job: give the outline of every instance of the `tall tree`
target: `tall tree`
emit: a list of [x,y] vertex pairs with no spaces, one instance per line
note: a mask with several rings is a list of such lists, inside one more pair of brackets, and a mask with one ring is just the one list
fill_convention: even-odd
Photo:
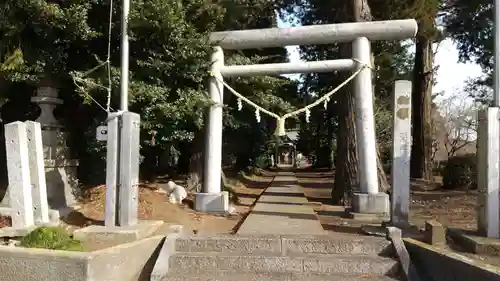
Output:
[[411,166],[411,176],[414,178],[420,178],[432,181],[433,177],[432,150],[433,139],[432,130],[432,92],[434,68],[433,67],[433,51],[432,47],[438,35],[438,31],[436,27],[436,16],[440,6],[440,0],[417,0],[412,3],[412,13],[417,20],[419,29],[416,37],[414,71],[412,94],[412,118],[413,122],[412,131],[413,141],[412,145]]
[[467,91],[475,98],[482,102],[487,103],[491,102],[491,91],[493,84],[493,76],[494,62],[493,58],[494,50],[494,40],[493,31],[495,27],[493,10],[494,6],[491,1],[481,0],[474,1],[460,0],[443,0],[442,15],[442,21],[445,27],[446,35],[452,38],[456,44],[459,52],[459,62],[466,62],[472,61],[480,65],[485,75],[469,83]]
[[[344,192],[357,185],[357,160],[354,117],[354,98],[351,94],[351,89],[347,86],[336,94],[329,110],[334,111],[333,118],[329,120],[328,114],[316,114],[323,110],[319,107],[311,116],[311,124],[303,126],[303,131],[300,135],[299,142],[303,147],[307,148],[310,155],[328,155],[321,149],[322,143],[328,143],[328,130],[332,129],[324,125],[332,125],[336,136],[336,142],[335,150],[337,154],[335,158],[336,170],[336,178],[335,187],[332,191],[332,196],[337,202],[344,196]],[[302,2],[292,10],[304,25],[355,21],[354,6],[361,7],[360,14],[355,16],[361,21],[365,16],[370,21],[374,15],[378,20],[384,20],[396,18],[394,11],[385,5],[388,0],[375,0],[355,3],[351,1],[332,2],[317,0],[300,1]],[[404,78],[408,80],[408,58],[407,45],[400,42],[373,42],[372,46],[376,68],[374,83],[375,101],[378,113],[390,116],[392,100],[393,84],[395,80]],[[311,73],[304,76],[304,83],[302,95],[321,94],[342,82],[347,76],[337,73],[333,75],[328,73],[324,74]],[[303,60],[319,60],[334,57],[350,57],[351,45],[342,47],[337,44],[317,46],[304,46],[300,49]],[[376,119],[377,128],[384,128],[383,132],[377,132],[377,138],[384,138],[384,145],[391,132],[387,128],[386,117]],[[385,191],[388,187],[379,156],[378,166],[381,191]],[[368,13],[369,4],[382,1],[384,3],[374,5],[375,9]],[[312,137],[323,139],[316,145],[308,140]],[[388,155],[388,146],[380,147],[381,154]]]
[[[339,199],[340,191],[349,191],[351,187],[346,187],[344,183],[350,183],[352,188],[357,179],[353,178],[355,171],[358,166],[358,159],[356,151],[355,116],[355,110],[354,106],[355,102],[355,97],[351,90],[341,98],[340,107],[345,108],[340,111],[339,121],[339,130],[343,133],[338,139],[338,148],[340,153],[337,159],[337,171],[335,181],[335,187],[332,193],[333,200]],[[370,21],[373,19],[371,10],[367,0],[354,0],[346,2],[348,14],[352,16],[346,20],[355,22]],[[377,150],[377,165],[379,189],[382,193],[388,191],[390,187],[387,180],[386,175],[378,154],[378,145],[376,142]],[[343,55],[350,55],[350,44],[342,47],[341,52],[346,53]],[[342,132],[342,128],[346,131]]]

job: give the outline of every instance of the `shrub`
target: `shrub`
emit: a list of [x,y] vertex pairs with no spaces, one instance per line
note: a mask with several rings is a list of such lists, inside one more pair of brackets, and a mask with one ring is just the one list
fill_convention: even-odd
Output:
[[20,242],[20,246],[28,248],[39,248],[55,250],[76,251],[83,251],[83,247],[80,241],[72,238],[70,234],[65,230],[59,227],[39,227],[31,232],[27,235],[22,238]]
[[457,156],[451,157],[445,162],[442,170],[443,182],[443,188],[448,189],[456,189],[460,188],[475,189],[477,188],[477,181],[476,177],[477,167],[476,155],[470,154],[471,155]]

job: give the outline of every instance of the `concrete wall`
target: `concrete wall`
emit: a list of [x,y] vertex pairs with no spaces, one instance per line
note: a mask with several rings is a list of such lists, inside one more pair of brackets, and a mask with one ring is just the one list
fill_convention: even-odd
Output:
[[410,255],[412,261],[417,269],[421,280],[432,281],[500,281],[500,272],[499,268],[472,260],[466,257],[453,252],[437,248],[428,244],[409,238],[404,239],[405,245]]
[[29,249],[17,247],[0,246],[0,280],[5,281],[125,281],[144,281],[148,280],[165,236],[155,236],[150,238],[89,253],[79,252],[56,251],[43,249]]

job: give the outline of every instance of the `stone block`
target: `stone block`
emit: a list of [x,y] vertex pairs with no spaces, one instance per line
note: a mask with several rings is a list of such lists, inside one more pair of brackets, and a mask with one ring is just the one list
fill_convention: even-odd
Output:
[[437,246],[446,244],[446,230],[444,226],[440,223],[434,220],[429,220],[425,222],[425,239],[427,243]]
[[235,252],[251,254],[279,254],[281,251],[281,240],[277,237],[250,237],[228,236],[193,236],[187,238],[179,239],[176,244],[176,250],[180,252]]
[[496,256],[500,256],[500,240],[495,238],[490,238],[476,235],[475,233],[471,233],[463,230],[450,228],[446,233],[452,238],[454,242],[461,246],[465,251],[481,255]]
[[65,208],[69,206],[74,206],[77,202],[76,198],[79,193],[79,188],[77,176],[77,170],[79,164],[77,160],[66,160],[62,159],[58,160],[45,159],[45,175],[47,183],[47,196],[49,207],[53,209],[58,209]]
[[414,239],[408,238],[403,238],[404,242],[414,264],[423,269],[418,272],[420,276],[421,280],[452,281],[467,281],[476,280],[480,281],[493,280],[497,281],[500,280],[500,273],[496,264],[489,264],[479,259],[472,259],[469,257],[451,250],[448,250],[442,247],[436,247]]
[[402,230],[396,227],[387,227],[387,238],[391,241],[397,257],[401,268],[406,280],[417,281],[421,280],[417,272],[416,268],[413,264],[411,260],[410,256],[405,246],[404,242],[402,238]]
[[375,237],[342,237],[336,236],[335,238],[331,237],[313,236],[309,238],[302,235],[300,236],[282,238],[282,250],[284,255],[290,254],[294,255],[303,254],[366,254],[377,255],[386,252],[390,246],[390,244],[386,239]]
[[215,213],[225,214],[229,212],[229,194],[227,191],[223,191],[219,193],[195,193],[195,199],[194,206],[195,210],[200,212]]
[[119,281],[148,280],[165,236],[154,236],[142,240],[107,248],[92,252],[55,251],[44,249],[35,249],[7,246],[0,246],[0,264],[1,280],[8,281],[79,281],[115,280]]
[[89,226],[81,229],[75,230],[73,234],[74,238],[83,241],[114,241],[116,244],[132,242],[149,236],[155,233],[164,223],[163,221],[139,221],[136,225],[130,226],[110,226],[112,227],[96,225]]
[[172,273],[222,272],[272,272],[305,273],[321,273],[358,274],[393,275],[397,270],[398,263],[391,258],[363,255],[317,255],[295,256],[249,256],[227,255],[214,255],[211,253],[179,253],[171,257],[170,264]]
[[369,214],[376,214],[380,215],[383,214],[388,215],[390,210],[389,201],[389,195],[385,193],[368,194],[366,193],[354,193],[352,201],[352,213]]

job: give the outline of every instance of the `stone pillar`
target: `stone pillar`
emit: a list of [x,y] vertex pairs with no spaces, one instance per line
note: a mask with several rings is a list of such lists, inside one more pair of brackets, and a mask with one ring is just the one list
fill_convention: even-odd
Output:
[[12,227],[17,228],[21,228],[33,226],[35,222],[34,220],[33,203],[31,188],[29,157],[27,138],[26,124],[18,121],[5,125],[5,139],[6,151],[9,188],[8,193],[10,206],[13,210],[12,215]]
[[31,185],[31,193],[33,204],[34,219],[36,224],[43,224],[49,222],[49,210],[48,205],[46,183],[44,163],[43,149],[41,127],[39,123],[31,121],[25,121],[26,126],[27,142],[29,154],[29,165]]
[[220,82],[223,78],[220,71],[224,64],[224,55],[223,50],[219,47],[215,47],[212,54],[211,71],[214,76],[210,78],[208,90],[211,100],[213,103],[209,109],[208,119],[206,125],[207,131],[205,143],[205,164],[203,188],[203,193],[195,193],[195,210],[204,212],[215,213],[227,213],[229,209],[228,192],[221,190],[222,156],[223,111],[223,97],[224,85]]
[[45,165],[45,176],[47,183],[47,196],[50,209],[61,209],[76,204],[75,196],[78,186],[77,174],[78,160],[74,159],[70,159],[69,150],[66,144],[66,133],[62,131],[63,127],[54,117],[53,112],[56,106],[63,104],[62,100],[58,98],[58,89],[50,85],[41,84],[38,88],[35,96],[30,100],[39,106],[41,110],[41,114],[35,121],[40,123],[42,128],[42,137]]
[[[359,159],[358,167],[359,173],[359,186],[360,192],[353,193],[352,204],[352,209],[353,213],[382,216],[388,215],[389,211],[389,198],[388,194],[379,192],[377,164],[377,158],[373,101],[372,72],[371,68],[364,68],[353,80],[353,87],[355,98],[355,118],[357,141],[357,147]],[[371,65],[371,58],[370,43],[368,39],[364,37],[360,37],[353,41],[352,50],[352,56],[360,62],[364,64]],[[358,65],[357,69],[363,67],[363,65]]]
[[409,222],[410,196],[410,168],[411,146],[412,141],[411,130],[412,121],[411,120],[411,81],[396,81],[394,89],[394,97],[393,132],[392,161],[391,185],[392,183],[391,218],[391,222],[394,226],[403,227],[407,227]]
[[500,146],[498,140],[500,132],[500,126],[499,117],[500,111],[498,107],[491,107],[477,113],[479,122],[477,146],[477,171],[478,199],[478,212],[477,229],[480,234],[492,238],[499,238],[500,234],[499,198],[500,184],[500,171],[499,167],[500,153]]

